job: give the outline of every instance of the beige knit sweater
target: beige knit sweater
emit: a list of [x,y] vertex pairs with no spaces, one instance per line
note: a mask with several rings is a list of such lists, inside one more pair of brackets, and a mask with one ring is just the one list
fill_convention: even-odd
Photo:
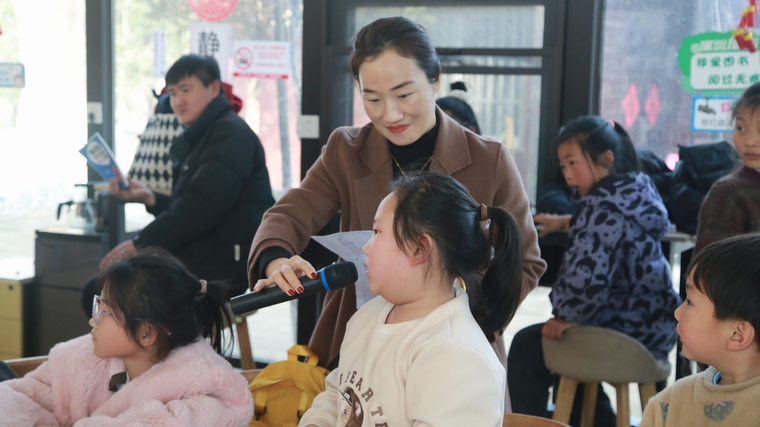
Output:
[[655,427],[686,426],[690,427],[713,426],[760,426],[760,376],[732,385],[714,385],[714,378],[718,371],[711,367],[704,372],[681,379],[652,398],[646,406],[640,427]]

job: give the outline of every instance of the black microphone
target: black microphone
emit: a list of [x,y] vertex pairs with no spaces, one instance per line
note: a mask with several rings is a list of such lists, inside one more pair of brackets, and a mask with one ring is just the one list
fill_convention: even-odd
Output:
[[320,292],[340,289],[356,282],[358,278],[358,273],[354,264],[350,262],[333,263],[317,272],[317,278],[313,279],[303,276],[299,279],[305,291],[291,297],[276,285],[271,286],[258,292],[246,294],[230,299],[230,307],[233,313],[237,315],[277,304]]

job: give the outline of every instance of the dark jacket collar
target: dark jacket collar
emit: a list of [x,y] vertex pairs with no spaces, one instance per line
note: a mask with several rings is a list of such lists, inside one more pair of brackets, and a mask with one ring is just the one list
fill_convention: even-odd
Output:
[[191,148],[200,140],[205,133],[208,127],[218,119],[222,115],[228,111],[232,110],[231,104],[224,94],[220,92],[220,95],[210,102],[207,107],[198,119],[186,129],[183,135]]
[[760,182],[760,170],[753,169],[745,165],[739,169],[738,174],[746,179],[757,182]]

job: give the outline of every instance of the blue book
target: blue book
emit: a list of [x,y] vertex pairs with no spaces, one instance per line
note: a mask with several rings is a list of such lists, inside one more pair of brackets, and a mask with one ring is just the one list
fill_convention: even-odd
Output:
[[121,171],[116,162],[113,153],[100,134],[97,132],[89,138],[87,144],[79,151],[87,160],[89,165],[95,170],[108,182],[113,178],[118,178],[120,187],[123,191],[129,187],[124,175]]

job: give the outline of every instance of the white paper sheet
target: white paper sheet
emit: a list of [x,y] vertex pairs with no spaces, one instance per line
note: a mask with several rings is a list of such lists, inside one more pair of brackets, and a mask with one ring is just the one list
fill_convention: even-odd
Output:
[[366,274],[367,270],[364,264],[365,256],[361,250],[371,237],[372,231],[368,230],[356,231],[336,233],[325,236],[312,236],[313,239],[329,250],[341,257],[344,261],[351,262],[356,266],[358,273],[358,280],[355,285],[356,293],[356,305],[358,310],[365,303],[376,296],[370,292],[368,281]]

